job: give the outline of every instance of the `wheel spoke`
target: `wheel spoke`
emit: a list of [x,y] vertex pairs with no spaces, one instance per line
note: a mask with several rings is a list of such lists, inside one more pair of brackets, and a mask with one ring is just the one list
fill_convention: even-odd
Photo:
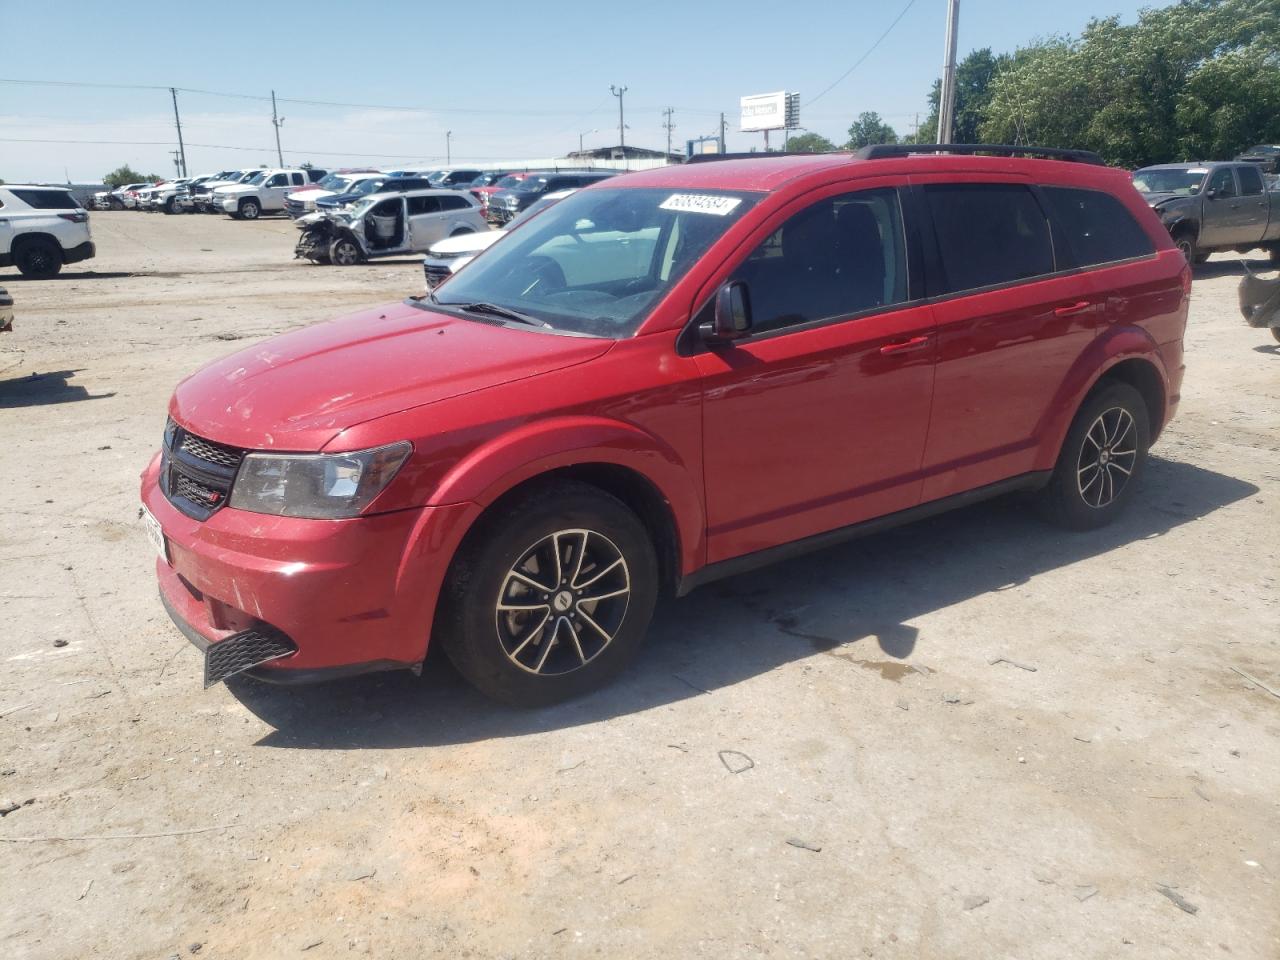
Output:
[[1108,469],[1114,468],[1122,473],[1126,477],[1131,476],[1131,470],[1124,467],[1114,460],[1112,460],[1108,465]]
[[[1116,446],[1128,436],[1133,427],[1134,422],[1131,416],[1125,411],[1122,415],[1120,422],[1124,424],[1124,431],[1112,439],[1111,443],[1112,447]],[[1116,430],[1119,431],[1119,423]]]
[[579,610],[579,614],[587,624],[597,631],[605,640],[606,644],[612,640],[612,635],[602,627],[589,615],[585,611]]
[[575,649],[580,660],[581,665],[586,665],[587,659],[583,650],[576,630],[571,621],[569,624],[569,632]]
[[629,593],[629,587],[624,587],[617,590],[607,593],[591,597],[583,597],[578,600],[580,604],[592,603],[611,598],[624,595]]
[[530,632],[525,638],[509,655],[514,661],[529,643],[542,632],[551,616],[550,609],[537,628]]
[[541,673],[552,650],[556,644],[561,622],[565,619],[561,617],[556,619],[555,623],[550,633],[546,640],[546,645],[534,669],[534,673]]
[[577,580],[580,575],[587,547],[587,543],[589,536],[589,532],[585,530],[581,532],[581,542],[578,548],[575,564],[574,571],[568,582],[572,586]]
[[575,579],[570,585],[576,590],[578,589],[585,590],[623,563],[622,557],[619,557],[611,563],[595,573],[590,579],[583,583],[577,583]]
[[550,611],[550,606],[544,603],[540,604],[514,604],[502,602],[497,605],[497,609],[506,612],[530,612],[538,610],[546,610]]
[[560,548],[560,539],[561,533],[555,533],[552,538],[552,550],[555,560],[554,584],[558,587],[563,581],[563,566]]
[[535,580],[531,577],[518,570],[513,569],[510,573],[509,576],[518,580],[525,584],[538,590],[544,593],[550,593],[555,591],[556,586],[547,586]]

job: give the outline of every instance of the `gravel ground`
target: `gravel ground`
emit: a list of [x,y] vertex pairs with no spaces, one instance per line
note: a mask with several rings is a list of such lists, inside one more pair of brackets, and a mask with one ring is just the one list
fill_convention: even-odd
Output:
[[1036,522],[1016,500],[984,505],[707,587],[661,609],[641,662],[606,692],[553,709],[521,713],[485,702],[433,655],[422,678],[386,674],[293,691],[243,681],[202,691],[199,656],[169,623],[156,598],[151,550],[137,522],[137,475],[159,442],[169,391],[188,371],[248,341],[421,290],[420,263],[406,260],[339,269],[292,261],[289,223],[95,212],[99,257],[49,282],[0,276],[17,300],[17,330],[0,340],[0,445],[12,486],[0,509],[0,795],[18,807],[0,820],[0,954],[20,958],[474,957],[768,957],[1271,958],[1280,957],[1280,698],[1232,670],[1239,669],[1280,691],[1280,620],[1275,566],[1280,535],[1280,352],[1266,332],[1245,328],[1234,306],[1239,257],[1220,257],[1197,271],[1187,340],[1184,406],[1157,447],[1140,498],[1121,522],[1099,534],[1067,535]]

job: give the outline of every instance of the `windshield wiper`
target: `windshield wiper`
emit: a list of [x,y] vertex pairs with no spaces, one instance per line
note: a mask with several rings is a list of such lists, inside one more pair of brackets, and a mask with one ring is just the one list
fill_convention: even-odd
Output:
[[453,305],[464,311],[469,312],[487,314],[501,317],[534,326],[551,329],[553,325],[540,319],[511,309],[500,305],[486,302],[474,302],[462,304],[441,304],[445,305]]

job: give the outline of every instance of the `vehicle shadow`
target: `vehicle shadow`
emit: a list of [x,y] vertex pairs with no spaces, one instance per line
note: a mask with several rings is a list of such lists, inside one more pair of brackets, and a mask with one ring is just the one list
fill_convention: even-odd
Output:
[[0,380],[0,409],[48,405],[108,398],[114,396],[115,392],[91,395],[85,387],[69,383],[81,369],[41,373],[33,373],[23,377]]
[[1267,273],[1278,269],[1268,258],[1252,259],[1237,256],[1229,259],[1213,260],[1193,266],[1193,279],[1205,279],[1236,275],[1244,276],[1246,269],[1254,274]]
[[[368,749],[431,746],[527,735],[602,721],[712,692],[817,653],[831,654],[892,679],[913,668],[901,662],[926,643],[948,644],[947,636],[920,637],[911,622],[929,613],[986,594],[1015,589],[1039,575],[1157,536],[1256,493],[1257,486],[1179,461],[1151,459],[1140,496],[1120,520],[1104,530],[1076,535],[1043,524],[1018,496],[951,513],[710,585],[684,598],[661,603],[642,653],[620,678],[604,690],[556,707],[525,711],[493,704],[468,686],[434,650],[420,679],[405,672],[358,677],[314,687],[284,688],[240,678],[227,682],[234,696],[274,729],[259,741],[260,746],[300,749]],[[1026,648],[1006,650],[1010,656],[1035,657],[1035,631],[1028,631]]]
[[73,272],[63,271],[52,277],[30,277],[19,274],[7,275],[3,278],[5,283],[16,282],[26,283],[31,282],[101,279],[117,279],[133,277],[136,273],[125,271],[79,271]]

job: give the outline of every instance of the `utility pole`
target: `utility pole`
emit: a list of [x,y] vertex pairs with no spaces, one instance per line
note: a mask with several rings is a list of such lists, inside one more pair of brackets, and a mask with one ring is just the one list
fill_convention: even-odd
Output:
[[611,84],[611,92],[619,101],[619,137],[620,141],[619,146],[625,157],[625,132],[623,101],[623,96],[628,88],[624,86],[620,87]]
[[725,115],[722,111],[720,114],[719,133],[719,150],[721,154],[726,153],[726,126]]
[[178,153],[181,161],[180,172],[181,176],[187,176],[185,150],[176,95],[176,88],[170,87],[173,103],[178,142]]
[[584,152],[584,147],[583,143],[585,135],[598,133],[599,129],[592,129],[592,130],[581,132],[579,134],[579,149],[578,153],[581,154]]
[[184,172],[181,165],[180,158],[180,153],[177,149],[173,151],[170,151],[171,156],[175,165],[175,169],[177,172],[177,176],[183,176]]
[[667,154],[670,155],[672,146],[672,131],[675,125],[673,119],[674,107],[668,107],[663,112],[665,120],[663,125],[667,132]]
[[451,141],[452,131],[446,131],[446,166],[451,166]]
[[277,113],[276,97],[274,89],[271,92],[273,113],[272,118],[272,122],[275,132],[275,136],[277,147],[278,163],[280,167],[283,167],[283,159],[280,141],[280,128],[285,121],[285,117],[279,117]]
[[939,122],[936,142],[940,145],[952,143],[956,94],[956,65],[959,0],[948,0],[948,12],[946,29],[944,63],[940,91]]

